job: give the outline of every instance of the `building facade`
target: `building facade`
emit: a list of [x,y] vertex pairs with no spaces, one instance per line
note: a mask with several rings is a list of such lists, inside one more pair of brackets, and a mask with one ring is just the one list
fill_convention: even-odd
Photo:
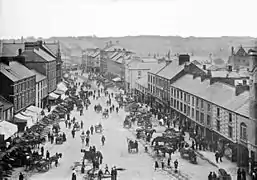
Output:
[[2,104],[2,106],[0,108],[0,112],[2,112],[0,116],[1,116],[0,121],[12,121],[14,113],[13,104],[6,100],[4,97],[0,96],[0,104]]
[[48,43],[44,43],[45,47],[48,47],[44,50],[47,52],[55,58],[56,58],[56,84],[60,83],[62,80],[62,66],[63,62],[62,60],[61,51],[60,42],[52,42],[54,43],[46,42]]
[[43,109],[45,108],[46,104],[44,104],[44,100],[48,95],[47,80],[46,76],[45,76],[41,74],[35,70],[30,70],[35,73],[36,77],[36,99],[35,106]]
[[14,113],[17,113],[22,110],[31,105],[35,104],[36,92],[35,88],[36,84],[36,77],[34,73],[24,66],[25,65],[25,61],[24,57],[20,56],[16,56],[18,57],[1,57],[0,80],[0,86],[6,88],[0,88],[0,93],[3,97],[14,105]]
[[234,69],[243,68],[241,67],[245,68],[249,68],[249,64],[250,58],[248,51],[247,53],[246,50],[241,46],[240,46],[237,51],[236,53],[233,46],[231,49],[231,56],[230,54],[228,62]]
[[45,52],[44,48],[41,48],[41,46],[43,46],[42,42],[38,42],[34,43],[26,42],[25,45],[25,50],[22,54],[25,56],[26,62],[26,66],[30,69],[34,69],[38,72],[42,74],[47,77],[47,83],[48,93],[50,93],[56,90],[57,85],[56,70],[56,59],[52,56]]

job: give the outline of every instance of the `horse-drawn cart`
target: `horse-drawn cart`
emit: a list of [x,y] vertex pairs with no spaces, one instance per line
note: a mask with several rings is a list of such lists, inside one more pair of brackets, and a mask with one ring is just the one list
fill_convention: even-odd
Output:
[[109,118],[109,115],[107,110],[106,110],[102,113],[102,117],[105,118]]
[[103,129],[101,124],[99,124],[95,126],[95,132],[98,133],[102,133]]
[[128,152],[131,153],[132,153],[133,148],[135,151],[136,149],[136,153],[138,153],[138,142],[136,140],[134,141],[128,138],[127,137],[128,148]]
[[185,147],[180,149],[180,154],[182,158],[187,159],[192,163],[195,164],[197,163],[197,156],[195,152],[192,148],[188,147]]
[[62,136],[58,136],[58,138],[57,136],[55,140],[56,144],[63,144],[64,140]]

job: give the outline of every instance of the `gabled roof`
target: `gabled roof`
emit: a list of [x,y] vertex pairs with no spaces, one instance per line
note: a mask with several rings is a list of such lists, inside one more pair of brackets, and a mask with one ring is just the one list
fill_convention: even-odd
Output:
[[11,108],[12,106],[13,108],[13,104],[7,100],[2,96],[0,94],[0,107],[2,103],[3,107],[3,109],[4,111]]
[[171,79],[181,71],[184,69],[184,64],[180,65],[178,64],[178,60],[173,60],[172,62],[167,65],[167,66],[157,73],[157,75],[163,77],[167,79]]
[[59,46],[58,43],[46,43],[45,45],[53,54],[57,55],[58,54],[58,50]]
[[30,70],[36,75],[36,82],[39,82],[47,78],[47,77],[37,71],[33,69]]
[[163,63],[158,63],[160,64],[154,67],[154,68],[149,71],[150,73],[155,74],[156,74],[162,70],[166,67],[166,63],[162,62]]
[[242,46],[241,45],[235,55],[240,56],[244,56],[248,55]]
[[43,50],[39,48],[40,49],[26,50],[22,53],[23,55],[24,56],[25,56],[26,61],[44,62],[50,62],[56,60],[56,59],[47,53]]
[[17,56],[18,54],[18,50],[21,49],[22,49],[22,52],[25,48],[25,47],[24,43],[3,43],[2,46],[3,46],[2,49],[2,56]]
[[[240,112],[236,111],[243,106],[249,98],[249,91],[245,91],[245,92],[237,96],[235,94],[235,87],[219,82],[218,82],[211,84],[209,79],[203,81],[202,82],[200,77],[195,78],[194,79],[192,74],[186,74],[174,82],[172,85],[173,86],[182,90],[190,93],[203,99],[213,103],[221,107],[223,107],[234,112]],[[245,117],[245,114],[241,114],[244,115]],[[249,116],[248,114],[247,117]]]
[[3,63],[0,63],[1,69],[0,67],[0,72],[2,73],[8,78],[14,82],[16,82],[20,80],[34,76],[35,74],[26,67],[18,62],[14,61],[10,61],[12,62],[9,62],[9,66]]

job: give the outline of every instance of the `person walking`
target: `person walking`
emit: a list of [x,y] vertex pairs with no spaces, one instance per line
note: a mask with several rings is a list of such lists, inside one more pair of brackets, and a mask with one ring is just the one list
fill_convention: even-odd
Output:
[[246,180],[246,172],[243,168],[241,172],[242,178],[242,180]]
[[76,180],[77,178],[75,169],[73,169],[72,174],[72,179],[70,180]]
[[70,132],[72,133],[72,137],[75,138],[75,129],[74,129]]
[[154,165],[155,169],[155,170],[159,168],[159,165],[157,161],[155,161],[155,167]]
[[91,134],[92,135],[93,135],[94,129],[93,125],[92,124],[90,128]]
[[46,159],[49,159],[50,158],[50,154],[48,150],[46,152]]
[[208,180],[213,180],[212,176],[212,172],[210,172],[208,176]]
[[101,138],[102,146],[104,146],[105,140],[105,136],[103,134]]
[[44,156],[44,147],[42,145],[41,150],[41,155]]
[[21,171],[19,175],[19,180],[24,180],[24,176]]

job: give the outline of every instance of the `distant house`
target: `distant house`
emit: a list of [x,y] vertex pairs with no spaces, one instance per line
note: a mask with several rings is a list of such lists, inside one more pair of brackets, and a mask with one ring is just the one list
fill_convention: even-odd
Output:
[[237,51],[236,53],[233,46],[231,49],[231,55],[229,57],[228,64],[232,65],[233,68],[236,69],[243,67],[243,68],[247,68],[249,67],[249,63],[250,57],[248,52],[246,52],[245,47],[244,49],[241,45]]

